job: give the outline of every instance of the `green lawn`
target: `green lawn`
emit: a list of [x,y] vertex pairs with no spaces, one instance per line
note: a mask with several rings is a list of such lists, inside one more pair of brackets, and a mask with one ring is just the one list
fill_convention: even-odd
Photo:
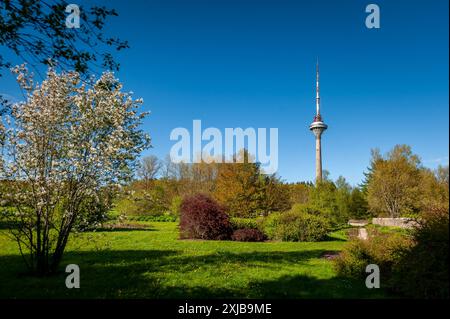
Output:
[[[24,274],[24,269],[16,244],[4,236],[5,230],[0,230],[0,298],[218,298],[222,297],[243,298],[375,298],[383,296],[383,292],[375,289],[370,290],[366,288],[364,282],[355,282],[336,277],[330,261],[323,257],[324,253],[340,251],[345,243],[342,239],[342,234],[337,233],[330,241],[313,243],[274,242],[258,243],[247,243],[224,241],[178,240],[177,223],[167,222],[151,222],[148,230],[108,231],[85,233],[72,237],[61,266],[61,274],[48,278],[36,278]],[[72,263],[80,265],[81,289],[66,289],[64,267]]]

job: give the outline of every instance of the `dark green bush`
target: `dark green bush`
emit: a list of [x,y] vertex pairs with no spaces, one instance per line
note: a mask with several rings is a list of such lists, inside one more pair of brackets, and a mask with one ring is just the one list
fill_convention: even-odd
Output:
[[400,262],[393,268],[392,285],[394,290],[408,297],[417,298],[449,298],[449,214],[448,209],[436,208],[425,214],[421,223],[420,227],[413,232],[413,237],[415,245],[399,251],[400,257]]

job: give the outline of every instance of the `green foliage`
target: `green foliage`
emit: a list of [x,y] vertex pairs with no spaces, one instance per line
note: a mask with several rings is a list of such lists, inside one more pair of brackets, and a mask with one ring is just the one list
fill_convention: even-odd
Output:
[[352,218],[362,218],[367,216],[367,204],[364,196],[362,192],[359,188],[353,188],[347,183],[343,177],[339,177],[335,183],[329,180],[325,180],[314,187],[311,188],[309,194],[309,201],[305,204],[308,208],[308,210],[319,214],[328,219],[334,227],[344,225]]
[[357,279],[363,279],[368,275],[365,271],[367,265],[372,264],[378,265],[383,276],[385,285],[392,272],[393,266],[399,262],[399,250],[403,249],[411,245],[410,239],[406,236],[396,233],[375,233],[367,240],[355,239],[351,241],[334,261],[334,266],[337,273],[342,276]]
[[359,219],[364,219],[369,217],[370,215],[366,198],[363,192],[364,191],[357,187],[352,189],[350,196],[349,203],[349,216],[350,218]]
[[319,241],[325,239],[330,229],[329,223],[324,217],[310,213],[305,205],[294,205],[293,209],[284,213],[275,213],[270,215],[265,218],[262,224],[262,228],[267,236],[271,239],[286,241]]
[[83,200],[80,205],[80,212],[78,217],[75,221],[74,228],[79,231],[85,231],[94,229],[100,226],[104,222],[108,220],[110,211],[112,206],[114,191],[109,188],[104,188],[99,191],[93,196],[88,197]]
[[180,196],[174,196],[171,202],[170,208],[168,212],[170,216],[179,217],[180,215],[180,210],[182,201],[182,197]]
[[277,236],[277,231],[279,226],[279,222],[281,215],[282,214],[278,212],[274,212],[263,218],[258,220],[258,228],[263,230],[263,232],[267,235],[269,239],[275,239],[279,236]]
[[421,164],[417,155],[413,154],[410,146],[406,145],[397,145],[383,157],[377,150],[372,152],[371,166],[367,178],[367,197],[370,210],[377,215],[387,214],[391,217],[398,217],[419,211],[420,205],[420,187],[421,172],[420,168]]
[[325,216],[329,216],[331,219],[335,219],[336,215],[339,215],[338,205],[336,199],[336,193],[337,189],[335,184],[330,181],[324,181],[319,183],[311,190],[310,195],[310,199],[308,203],[308,206],[321,213]]
[[258,226],[257,219],[251,218],[247,218],[231,217],[230,220],[233,230],[249,228],[247,229],[258,229]]
[[[167,211],[172,212],[172,209],[176,208],[171,205],[166,196],[165,190],[161,185],[156,185],[148,189],[132,189],[121,195],[115,204],[115,209],[119,214],[123,214],[129,216],[156,216],[163,215]],[[174,206],[176,203],[171,202]]]
[[412,233],[397,229],[379,228],[368,228],[371,234],[369,240],[364,241],[357,239],[350,242],[344,249],[338,258],[334,259],[334,267],[339,275],[362,280],[366,277],[365,268],[368,264],[377,264],[383,277],[382,285],[395,293],[408,297],[419,298],[449,298],[449,274],[448,270],[449,260],[449,218],[448,209],[437,208],[429,210],[420,221],[420,227],[414,229]]
[[[119,65],[112,56],[112,52],[123,49],[128,47],[128,43],[117,38],[111,37],[104,34],[105,22],[112,16],[117,16],[117,12],[113,9],[108,9],[102,6],[83,7],[80,11],[80,29],[66,27],[66,15],[65,10],[68,2],[62,0],[36,1],[27,1],[11,0],[2,2],[1,6],[0,31],[0,45],[2,49],[0,56],[0,77],[2,67],[9,68],[13,60],[13,55],[17,55],[23,60],[37,67],[41,64],[49,64],[49,58],[56,60],[69,69],[73,69],[86,75],[91,71],[97,72],[99,66],[118,71]],[[83,33],[83,37],[78,36],[79,32]]]
[[276,233],[277,238],[283,241],[317,241],[324,240],[330,230],[329,222],[324,217],[303,212],[290,211],[285,213],[280,216],[279,223]]
[[259,188],[260,198],[258,210],[263,214],[261,215],[266,215],[271,212],[277,211],[281,212],[289,210],[291,207],[291,202],[289,189],[288,185],[284,184],[277,176],[273,175],[260,175]]
[[365,269],[368,264],[372,263],[372,257],[370,254],[369,248],[363,240],[356,239],[351,242],[348,245],[344,250],[334,261],[335,270],[340,276],[357,279],[362,279],[365,273]]
[[420,227],[413,232],[414,246],[408,247],[399,251],[400,259],[393,271],[392,282],[392,287],[397,291],[406,296],[416,298],[449,298],[449,216],[448,209],[434,208],[425,213]]
[[350,219],[351,213],[350,209],[351,193],[351,189],[350,185],[346,183],[345,179],[341,175],[336,182],[335,200],[336,202],[336,207],[337,209],[334,214],[331,215],[335,224],[345,224]]
[[411,229],[399,227],[391,226],[384,226],[372,224],[368,224],[365,228],[367,229],[368,233],[375,234],[380,234],[378,233],[385,234],[394,234],[394,233],[407,236],[410,236],[412,231]]
[[330,181],[323,181],[313,188],[310,193],[310,199],[307,205],[309,210],[315,212],[328,219],[332,225],[336,226],[347,222],[349,218],[349,190],[346,188],[342,189],[338,189],[334,183]]
[[418,156],[412,152],[411,147],[407,145],[397,145],[383,157],[377,149],[372,150],[372,158],[368,170],[365,174],[366,178],[363,184],[362,189],[367,198],[369,208],[372,214],[379,216],[402,217],[419,217],[420,211],[425,211],[431,207],[440,207],[448,209],[449,196],[448,171],[448,167],[439,166],[437,170],[432,171],[423,167]]
[[449,176],[448,178],[449,171],[448,166],[440,166],[434,171],[424,168],[421,170],[420,191],[420,203],[421,211],[427,211],[431,208],[435,208],[439,209],[448,210],[449,204]]

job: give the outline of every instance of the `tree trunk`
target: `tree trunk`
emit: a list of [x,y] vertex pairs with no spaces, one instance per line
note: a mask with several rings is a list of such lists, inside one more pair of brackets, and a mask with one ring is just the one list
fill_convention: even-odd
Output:
[[49,269],[51,273],[56,273],[59,265],[62,259],[63,253],[65,249],[69,235],[70,231],[67,231],[63,236],[65,237],[61,239],[61,243],[56,247],[51,260],[50,269]]
[[55,273],[57,270],[60,263],[62,259],[65,248],[67,244],[70,233],[75,219],[75,215],[73,215],[64,230],[60,232],[55,250],[52,256],[52,259],[50,265],[50,272]]

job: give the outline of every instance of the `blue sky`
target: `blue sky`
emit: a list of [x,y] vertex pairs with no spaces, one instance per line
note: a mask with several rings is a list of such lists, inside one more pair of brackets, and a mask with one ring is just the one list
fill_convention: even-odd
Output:
[[[226,0],[192,1],[113,1],[78,1],[82,3],[104,4],[117,9],[119,16],[110,20],[107,33],[128,40],[131,48],[116,56],[122,67],[118,76],[135,96],[144,98],[146,110],[152,111],[143,128],[152,136],[154,147],[145,153],[164,157],[175,142],[169,140],[170,131],[178,126],[192,129],[192,120],[201,119],[203,127],[216,127],[222,130],[227,127],[279,128],[279,176],[288,181],[314,180],[314,138],[308,127],[315,113],[315,61],[320,58],[322,114],[329,128],[322,137],[323,165],[334,179],[343,174],[351,184],[359,184],[370,159],[370,149],[377,147],[386,152],[396,144],[409,144],[422,159],[424,165],[433,168],[440,164],[448,164],[449,146],[448,53],[448,0],[421,1],[407,0],[383,1],[248,1]],[[365,28],[365,6],[370,3],[378,4],[381,11],[381,29]],[[19,97],[17,87],[10,75],[0,79],[0,92]]]

